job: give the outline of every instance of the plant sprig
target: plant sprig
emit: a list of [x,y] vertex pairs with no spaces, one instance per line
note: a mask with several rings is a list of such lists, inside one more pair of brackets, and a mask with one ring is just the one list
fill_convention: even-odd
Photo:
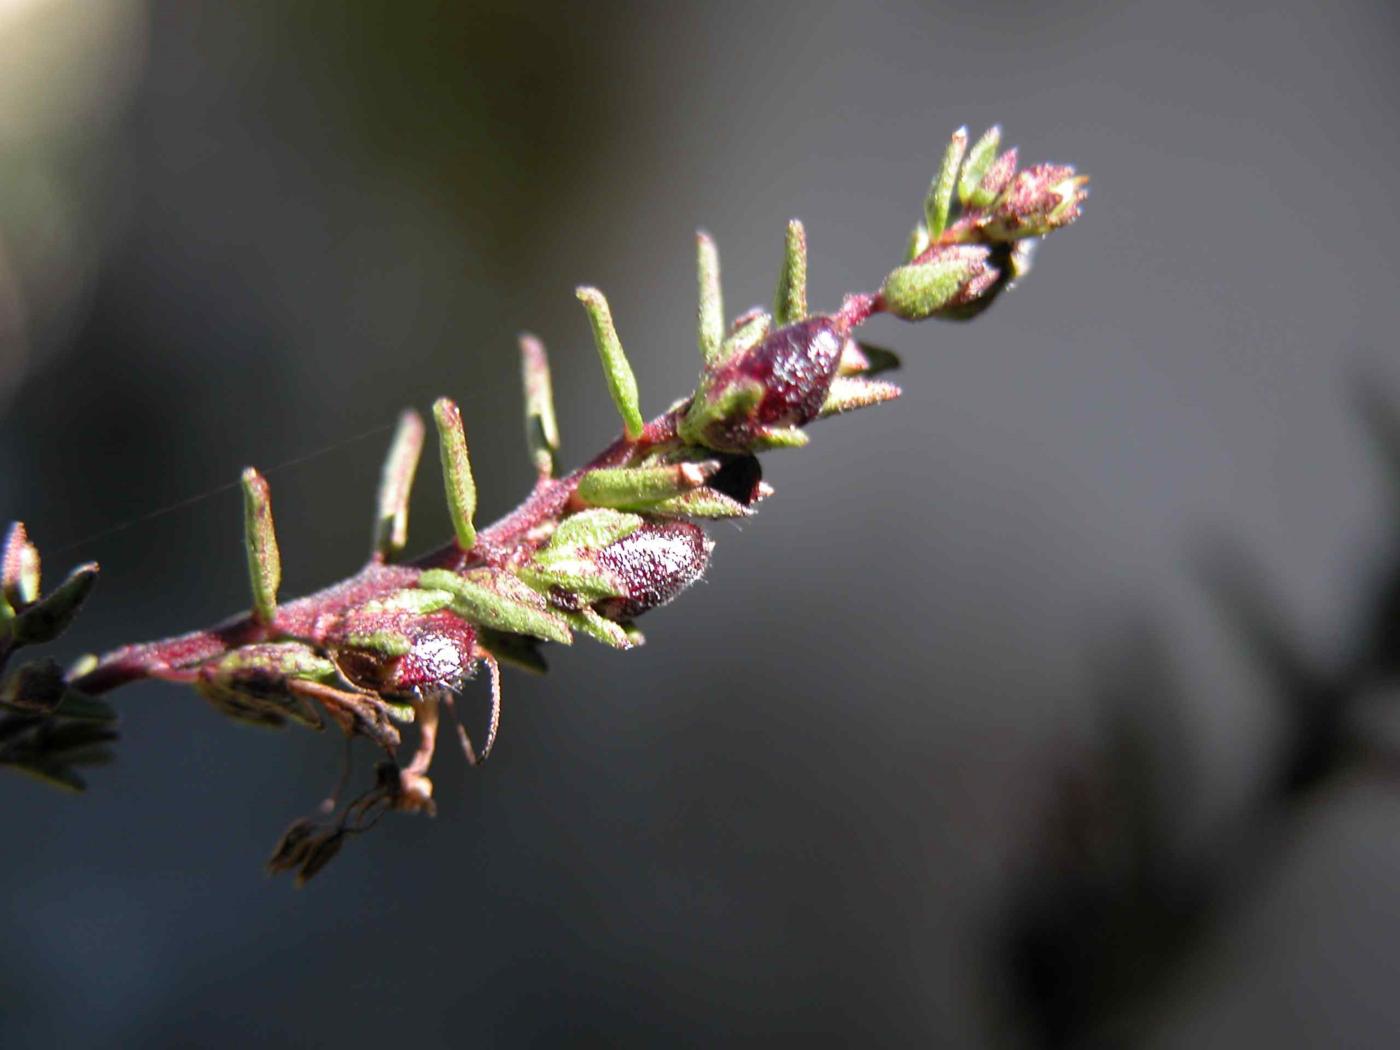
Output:
[[[806,445],[808,423],[899,397],[899,387],[875,375],[899,364],[893,353],[861,343],[854,334],[873,314],[888,313],[908,321],[971,318],[1028,270],[1030,242],[1077,219],[1087,180],[1066,166],[1041,165],[1017,172],[1015,150],[998,154],[1001,132],[994,127],[968,151],[965,128],[953,135],[902,262],[874,293],[849,293],[834,313],[811,313],[807,303],[807,234],[799,220],[788,222],[773,310],[751,310],[725,325],[718,250],[707,233],[697,234],[699,383],[693,393],[646,422],[636,381],[605,296],[593,287],[578,288],[623,434],[584,466],[556,477],[559,444],[546,351],[532,335],[520,337],[527,443],[538,481],[523,503],[497,523],[477,529],[475,481],[461,412],[447,397],[432,407],[454,537],[438,549],[405,563],[408,500],[426,430],[413,410],[403,413],[381,476],[370,561],[356,574],[311,596],[280,603],[281,566],[268,483],[253,467],[243,473],[245,544],[252,594],[252,611],[216,627],[87,658],[65,672],[45,660],[20,667],[0,685],[0,762],[76,788],[83,786],[72,767],[106,759],[113,711],[98,695],[148,677],[192,686],[224,714],[247,723],[323,727],[328,719],[350,737],[365,736],[385,753],[372,787],[343,806],[331,799],[328,822],[299,821],[282,837],[269,866],[309,878],[332,858],[348,835],[368,828],[386,811],[433,812],[430,768],[443,715],[455,721],[454,698],[481,665],[490,671],[492,717],[480,752],[460,722],[456,734],[469,763],[484,761],[493,747],[500,715],[499,661],[542,671],[544,643],[571,644],[575,632],[624,651],[643,642],[634,620],[671,600],[704,574],[713,545],[699,522],[749,516],[772,489],[763,482],[758,452]],[[96,580],[96,564],[81,566],[49,594],[41,595],[38,552],[19,523],[11,527],[0,564],[0,673],[14,650],[54,639],[73,618]],[[420,732],[413,756],[400,765],[401,726],[414,722]]]

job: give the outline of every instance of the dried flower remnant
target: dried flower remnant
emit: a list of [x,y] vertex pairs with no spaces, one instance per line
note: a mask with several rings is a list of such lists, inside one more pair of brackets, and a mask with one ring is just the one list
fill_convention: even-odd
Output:
[[[473,765],[490,754],[501,716],[500,662],[543,671],[545,643],[571,644],[575,631],[622,650],[642,643],[635,619],[672,600],[704,574],[714,546],[701,522],[750,516],[772,489],[763,481],[758,452],[807,444],[806,427],[815,420],[896,399],[900,388],[875,375],[898,366],[895,354],[859,341],[855,332],[872,316],[885,312],[909,321],[973,317],[1027,270],[1029,240],[1074,221],[1084,196],[1084,179],[1066,167],[1042,165],[1017,174],[1015,150],[1000,153],[1000,131],[994,128],[971,146],[960,128],[945,152],[903,260],[873,293],[849,293],[833,313],[809,310],[807,230],[796,219],[787,224],[772,311],[753,309],[725,324],[718,252],[712,237],[697,233],[699,381],[694,392],[649,421],[606,297],[591,286],[577,289],[624,433],[584,466],[556,477],[559,442],[546,349],[533,335],[520,337],[527,443],[538,481],[521,506],[491,526],[477,528],[475,480],[461,413],[446,397],[432,407],[454,536],[435,550],[405,563],[408,498],[425,436],[424,421],[411,409],[402,415],[381,476],[370,559],[354,576],[301,599],[279,601],[281,566],[268,483],[252,467],[243,473],[245,544],[252,596],[251,612],[213,628],[117,650],[64,671],[44,662],[19,667],[0,686],[0,760],[76,786],[71,766],[111,739],[111,728],[64,734],[59,720],[111,721],[111,708],[97,695],[149,677],[192,686],[225,715],[261,725],[337,726],[348,738],[365,737],[384,753],[369,789],[341,806],[336,792],[317,821],[296,821],[276,846],[268,867],[307,880],[387,811],[434,813],[430,770],[443,716],[456,720],[455,700],[482,667],[489,671],[490,715],[480,753],[460,721],[455,735]],[[16,523],[0,558],[0,671],[15,649],[54,638],[75,614],[96,579],[96,565],[82,566],[50,594],[40,596],[38,551]],[[404,732],[415,730],[418,742],[407,763],[397,759]]]

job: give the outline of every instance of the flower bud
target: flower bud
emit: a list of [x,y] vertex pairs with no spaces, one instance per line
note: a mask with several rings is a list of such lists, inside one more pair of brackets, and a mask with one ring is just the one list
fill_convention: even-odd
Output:
[[592,558],[616,583],[621,595],[595,602],[594,610],[611,620],[628,620],[670,601],[702,575],[707,565],[713,545],[699,526],[680,520],[648,519],[636,530],[596,552]]
[[341,624],[326,637],[341,673],[354,684],[373,691],[394,694],[456,682],[469,675],[476,658],[474,627],[446,608],[424,614],[405,608],[382,608],[383,603],[369,603],[347,613]]
[[1073,167],[1041,163],[1019,172],[992,206],[990,221],[983,227],[984,235],[994,240],[1013,240],[1018,238],[1043,235],[1072,222],[1078,217],[1080,205],[1087,195],[1087,176],[1076,175]]
[[1013,147],[994,160],[982,175],[976,186],[972,188],[967,199],[968,206],[979,209],[989,207],[1009,185],[1016,172],[1018,160],[1018,151]]
[[888,275],[880,293],[889,312],[905,320],[918,321],[964,306],[978,299],[996,284],[1001,272],[989,262],[991,250],[983,245],[954,244],[936,247],[918,261],[898,268]]
[[816,418],[825,400],[840,359],[844,336],[833,317],[815,317],[775,330],[755,346],[725,361],[707,375],[680,428],[682,439],[720,451],[744,452],[763,447],[773,432],[801,427]]

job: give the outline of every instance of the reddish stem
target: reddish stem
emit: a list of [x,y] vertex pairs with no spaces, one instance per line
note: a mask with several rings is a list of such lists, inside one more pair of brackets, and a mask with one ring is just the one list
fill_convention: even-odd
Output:
[[279,606],[273,624],[258,624],[251,614],[241,614],[217,626],[166,639],[123,647],[105,655],[95,669],[75,679],[72,685],[93,695],[136,681],[195,666],[243,645],[278,639],[295,639],[317,645],[338,617],[353,607],[416,584],[422,570],[445,567],[459,572],[477,565],[505,566],[525,560],[545,537],[534,535],[542,524],[562,514],[584,473],[592,469],[625,465],[656,447],[675,440],[680,410],[672,410],[650,421],[635,442],[622,435],[588,463],[560,479],[543,479],[521,505],[479,534],[472,550],[464,552],[454,540],[404,566],[388,566],[372,560],[355,575],[317,592]]
[[[676,441],[678,424],[689,404],[685,403],[649,421],[636,441],[622,435],[586,464],[559,479],[540,479],[534,490],[518,507],[478,534],[475,545],[466,552],[453,540],[405,565],[385,565],[374,557],[357,574],[312,594],[279,606],[273,623],[261,624],[250,614],[241,614],[219,625],[170,638],[123,647],[103,656],[96,668],[71,683],[87,693],[98,694],[147,677],[169,677],[172,672],[189,669],[243,645],[274,640],[296,640],[318,646],[343,613],[366,602],[415,585],[423,570],[443,567],[458,572],[480,565],[503,567],[521,563],[547,538],[540,526],[563,515],[584,474],[593,469],[629,465],[657,447]],[[885,308],[879,294],[861,293],[847,296],[834,319],[845,335]]]

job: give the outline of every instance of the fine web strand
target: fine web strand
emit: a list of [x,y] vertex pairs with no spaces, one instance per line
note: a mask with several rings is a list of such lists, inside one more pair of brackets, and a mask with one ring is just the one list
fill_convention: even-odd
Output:
[[[200,504],[229,491],[240,488],[242,480],[235,479],[126,520],[52,550],[53,557],[64,554],[98,541]],[[321,458],[339,450],[393,430],[396,423],[383,423],[365,431],[276,464],[261,472],[268,478],[274,477],[286,470]]]

